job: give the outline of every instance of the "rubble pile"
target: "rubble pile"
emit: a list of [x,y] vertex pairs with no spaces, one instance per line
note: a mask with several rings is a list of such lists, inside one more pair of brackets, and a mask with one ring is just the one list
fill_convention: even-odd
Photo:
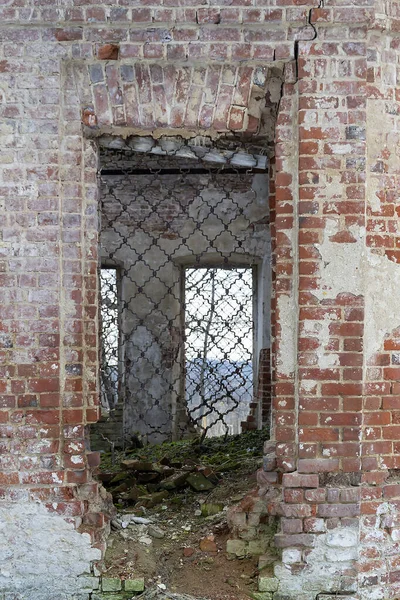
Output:
[[[267,537],[259,542],[260,548],[249,548],[256,543],[245,539],[230,539],[229,514],[236,506],[257,501],[255,472],[262,464],[263,443],[267,436],[265,432],[259,431],[226,438],[213,438],[199,442],[190,440],[132,449],[116,453],[103,453],[99,477],[112,495],[117,511],[111,522],[111,533],[105,558],[103,578],[121,580],[122,591],[113,593],[124,596],[124,582],[141,579],[145,582],[146,594],[170,593],[174,599],[188,594],[194,598],[208,597],[212,600],[271,600],[271,592],[260,592],[258,579],[265,571],[264,559],[266,553]],[[110,596],[107,600],[121,600]]]
[[[250,470],[262,458],[262,445],[267,436],[263,430],[225,438],[211,438],[200,443],[189,440],[130,450],[114,456],[104,452],[99,477],[112,496],[117,508],[124,508],[134,506],[138,508],[149,509],[186,490],[196,493],[212,491],[228,473],[243,468],[244,463],[250,463]],[[220,511],[212,508],[203,510]]]
[[157,463],[153,463],[139,460],[126,459],[121,462],[122,470],[116,473],[103,472],[100,476],[103,483],[112,495],[115,504],[119,507],[131,505],[138,507],[151,508],[165,501],[173,493],[188,488],[195,492],[210,492],[219,481],[218,473],[208,466],[197,465],[172,461],[166,458]]

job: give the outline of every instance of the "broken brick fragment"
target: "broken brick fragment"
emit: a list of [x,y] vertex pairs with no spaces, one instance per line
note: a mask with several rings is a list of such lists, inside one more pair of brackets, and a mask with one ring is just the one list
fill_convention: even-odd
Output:
[[200,542],[199,547],[202,552],[211,553],[215,553],[219,550],[217,550],[217,546],[214,540],[214,536],[209,536],[205,538],[203,538]]
[[87,107],[83,109],[82,114],[82,124],[88,127],[93,128],[97,126],[97,118],[94,112],[94,108],[92,107]]

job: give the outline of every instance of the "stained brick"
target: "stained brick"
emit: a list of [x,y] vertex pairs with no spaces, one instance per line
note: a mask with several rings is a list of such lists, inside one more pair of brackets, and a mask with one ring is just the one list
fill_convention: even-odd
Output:
[[318,475],[301,475],[297,473],[288,473],[283,475],[282,483],[284,487],[289,487],[298,488],[302,487],[309,488],[317,488],[319,485],[319,479]]
[[[95,196],[96,160],[80,128],[83,122],[86,135],[128,127],[150,132],[155,128],[189,129],[188,135],[228,132],[247,136],[275,129],[265,153],[274,156],[269,169],[273,265],[272,342],[273,387],[272,418],[277,443],[275,459],[285,491],[278,512],[288,533],[276,536],[279,547],[310,548],[319,532],[352,529],[357,522],[359,487],[319,486],[319,477],[353,476],[362,465],[364,481],[360,551],[370,562],[362,565],[365,586],[377,586],[376,595],[398,595],[398,566],[391,557],[384,564],[376,547],[377,511],[389,498],[398,511],[398,483],[386,482],[386,469],[399,469],[400,407],[399,334],[395,316],[377,344],[367,369],[362,368],[375,313],[386,302],[396,304],[391,278],[381,275],[400,261],[398,222],[399,171],[396,156],[400,93],[396,88],[399,18],[395,2],[388,2],[384,26],[374,0],[338,1],[312,8],[301,0],[239,0],[221,5],[168,0],[160,7],[149,0],[124,6],[86,5],[78,0],[66,8],[39,1],[33,12],[20,2],[1,8],[2,28],[0,70],[5,83],[0,94],[2,144],[0,194],[5,198],[6,214],[0,216],[2,231],[0,293],[0,359],[9,371],[0,373],[2,457],[13,440],[28,444],[22,465],[33,465],[29,453],[42,454],[49,440],[49,455],[59,451],[60,429],[67,440],[84,441],[83,425],[99,418],[93,375],[97,364],[97,338],[92,326],[97,302]],[[85,468],[47,471],[54,457],[43,457],[39,472],[22,471],[18,482],[13,471],[0,478],[2,499],[7,486],[22,494],[32,485],[31,495],[62,516],[81,515],[86,508],[69,492],[91,480]],[[355,257],[361,246],[378,266],[368,285],[353,286],[359,267],[343,256]],[[280,60],[286,62],[272,102],[268,87],[254,83],[281,70]],[[84,526],[103,528],[103,516],[88,512]],[[385,528],[386,544],[397,544],[398,523]],[[267,482],[281,490],[279,473],[271,470]],[[332,256],[340,276],[323,279],[333,266]],[[200,62],[207,78],[194,84]],[[297,337],[299,351],[287,348],[290,337]],[[364,294],[373,310],[363,315]],[[221,81],[229,64],[233,81]],[[54,477],[60,479],[54,507]],[[346,572],[346,584],[351,591],[352,572]],[[295,580],[305,563],[290,572]],[[329,261],[323,257],[326,247],[332,247]]]

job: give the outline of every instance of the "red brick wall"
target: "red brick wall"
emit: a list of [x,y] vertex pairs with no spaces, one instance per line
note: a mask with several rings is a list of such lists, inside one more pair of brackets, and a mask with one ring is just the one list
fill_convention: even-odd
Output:
[[[66,6],[12,0],[0,8],[2,26],[0,62],[0,110],[2,141],[0,195],[6,212],[2,211],[1,268],[1,398],[0,419],[1,453],[0,495],[4,502],[37,501],[81,527],[91,526],[94,542],[102,548],[103,541],[92,525],[103,527],[103,518],[92,518],[94,505],[99,512],[102,500],[90,474],[90,463],[97,459],[86,452],[85,427],[98,418],[97,349],[97,155],[95,143],[86,140],[81,123],[99,132],[120,133],[139,125],[148,129],[181,126],[197,134],[199,128],[218,135],[229,130],[253,133],[260,127],[261,102],[251,96],[250,80],[256,68],[266,75],[266,63],[293,57],[295,37],[305,29],[302,21],[291,27],[286,21],[286,7],[270,5],[255,7],[247,4],[222,7],[161,5],[122,6],[76,2]],[[168,115],[158,112],[162,93],[169,110]],[[105,61],[110,50],[118,57],[119,61]],[[172,66],[160,67],[160,59],[175,61]],[[179,75],[182,89],[170,89]],[[133,62],[134,68],[135,88],[129,78]],[[140,104],[140,120],[134,109]],[[113,43],[117,48],[104,48]]]
[[[296,66],[292,63],[286,66],[287,82],[283,87],[277,120],[275,159],[273,164],[271,188],[271,220],[273,288],[272,293],[272,321],[271,326],[272,338],[271,353],[273,394],[272,429],[272,436],[277,442],[276,452],[278,469],[284,471],[294,470],[297,451],[296,442],[297,409],[295,405],[294,388],[294,379],[296,364],[296,328],[297,314],[295,297],[297,284],[296,243],[295,221],[297,209],[297,128],[298,99],[295,85],[296,77]],[[283,307],[286,307],[287,319],[283,320]]]
[[253,401],[250,405],[250,413],[245,422],[242,422],[242,431],[259,429],[261,426],[270,429],[271,421],[272,385],[271,374],[271,352],[269,348],[262,348],[259,353],[257,379],[257,383],[255,389],[255,396]]
[[[397,483],[384,485],[389,469],[397,468],[398,439],[397,400],[400,377],[396,361],[399,323],[392,299],[397,299],[399,147],[399,3],[394,0],[333,0],[329,2],[286,0],[238,1],[230,5],[195,5],[188,2],[97,4],[76,0],[68,7],[12,0],[1,7],[0,94],[1,171],[0,318],[1,371],[0,446],[0,498],[3,503],[38,501],[79,525],[104,525],[90,504],[99,512],[100,498],[90,475],[84,427],[97,419],[97,155],[95,142],[86,138],[102,133],[135,133],[139,127],[158,136],[166,128],[219,135],[232,130],[251,136],[262,130],[263,106],[258,85],[249,86],[249,78],[267,74],[272,64],[285,72],[277,119],[271,201],[274,252],[273,341],[273,434],[276,446],[278,492],[283,500],[269,508],[284,518],[277,540],[280,546],[301,549],[301,562],[288,570],[297,575],[310,566],[309,544],[320,544],[326,530],[356,527],[364,546],[360,570],[373,573],[373,582],[359,575],[359,585],[391,586],[391,595],[397,595],[397,567],[384,551],[394,552],[397,536]],[[367,554],[375,529],[380,533],[377,556]],[[347,591],[357,577],[349,566]],[[391,508],[384,518],[382,505],[389,498]],[[182,91],[171,85],[180,75]],[[94,541],[102,547],[102,539],[94,532]],[[136,66],[132,82],[130,67]]]
[[[277,300],[275,350],[276,370],[274,403],[278,470],[298,472],[282,477],[283,493],[279,502],[270,505],[270,513],[283,516],[276,542],[282,548],[302,548],[297,564],[284,563],[293,576],[304,572],[311,581],[313,553],[307,549],[318,544],[334,529],[356,528],[361,552],[358,567],[345,575],[337,564],[336,576],[347,581],[341,588],[349,593],[359,586],[363,599],[371,585],[376,586],[371,594],[398,595],[396,562],[384,556],[393,554],[397,538],[398,474],[387,469],[398,469],[396,396],[398,392],[397,347],[398,337],[397,270],[389,261],[396,263],[397,224],[396,203],[399,187],[399,161],[393,158],[399,143],[399,99],[396,75],[399,63],[398,43],[376,30],[368,32],[371,23],[367,9],[338,8],[329,14],[340,23],[346,12],[353,24],[340,28],[317,27],[318,35],[315,41],[299,44],[298,81],[298,203],[293,207],[292,194],[293,169],[287,168],[277,176],[286,179],[286,192],[276,192],[277,219],[281,209],[287,218],[298,217],[297,253],[285,231],[275,255],[277,261],[275,294],[278,301],[282,276],[290,310],[298,309],[299,325],[296,347],[295,372],[290,382],[290,368],[280,374],[279,347],[286,341],[279,333],[285,325]],[[264,486],[273,481],[273,460],[267,459],[267,472],[260,473],[259,482]],[[386,6],[387,14],[399,19],[398,5]],[[284,146],[287,155],[291,154],[293,140],[286,140]],[[381,28],[382,14],[374,13]],[[319,474],[313,482],[305,474]],[[284,349],[289,354],[293,349],[287,344]],[[294,272],[293,279],[284,275]],[[380,350],[374,347],[381,340]]]

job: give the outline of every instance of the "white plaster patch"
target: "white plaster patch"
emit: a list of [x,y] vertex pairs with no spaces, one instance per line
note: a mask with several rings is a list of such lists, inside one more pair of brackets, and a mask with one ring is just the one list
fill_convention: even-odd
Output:
[[101,551],[91,547],[90,536],[85,533],[81,534],[75,530],[74,526],[56,513],[50,513],[42,504],[36,503],[0,504],[0,538],[1,558],[7,553],[7,560],[0,560],[0,591],[18,594],[20,600],[65,600],[74,598],[76,594],[88,594],[96,585],[96,579],[83,575],[90,573],[90,562],[101,558]]
[[304,119],[302,125],[304,129],[309,130],[314,127],[318,126],[318,119],[319,113],[316,111],[309,110],[305,112]]
[[[316,536],[313,548],[309,549],[305,558],[307,564],[305,568],[294,576],[286,564],[277,564],[275,568],[275,576],[280,580],[279,591],[282,595],[297,599],[302,597],[307,592],[312,592],[311,598],[322,591],[326,593],[336,593],[340,591],[346,571],[352,568],[353,561],[357,559],[358,531],[352,528],[341,527]],[[296,549],[289,548],[284,551],[289,560],[285,563],[290,565],[290,553]],[[344,591],[351,592],[355,589],[349,589]]]
[[277,363],[279,374],[290,376],[295,371],[296,359],[296,345],[295,347],[297,311],[293,296],[280,295],[277,302],[279,313],[279,321],[281,328],[281,335],[280,346],[277,355]]
[[382,349],[385,337],[396,328],[400,326],[400,314],[399,310],[400,298],[400,265],[391,261],[385,256],[375,254],[368,250],[366,262],[365,275],[366,294],[365,303],[365,353],[368,358]]
[[400,540],[400,529],[393,529],[391,533],[391,537],[394,542],[399,542]]
[[377,177],[369,177],[368,182],[368,201],[373,212],[381,212],[381,202],[378,196],[378,193],[381,188],[380,181]]
[[[333,298],[342,293],[365,296],[365,352],[367,359],[377,352],[381,350],[385,337],[396,328],[400,326],[400,313],[398,309],[400,302],[400,265],[389,260],[386,256],[376,254],[364,245],[365,232],[363,228],[354,226],[349,229],[357,241],[353,243],[334,243],[330,239],[338,230],[337,220],[328,218],[323,243],[316,245],[321,255],[321,287],[313,293],[321,300]],[[325,321],[318,333],[319,339],[327,337]],[[324,358],[321,354],[323,366],[334,366],[325,362],[333,359]]]
[[353,149],[351,144],[336,144],[336,145],[332,147],[332,153],[334,154],[338,154],[343,155],[352,153]]
[[336,353],[330,352],[331,353],[325,351],[325,348],[329,343],[330,336],[329,327],[332,320],[336,319],[336,315],[331,316],[328,314],[324,316],[324,319],[321,323],[321,327],[319,333],[319,339],[320,345],[316,352],[319,367],[323,369],[333,367],[339,365],[339,357]]
[[315,244],[320,253],[322,266],[321,271],[321,282],[320,289],[315,291],[313,294],[321,300],[329,298],[335,298],[338,294],[347,293],[358,295],[363,293],[362,269],[363,245],[364,230],[356,226],[351,227],[350,231],[358,241],[354,243],[338,243],[332,242],[329,238],[337,233],[338,229],[338,222],[334,219],[328,219],[326,223],[324,238],[322,244]]
[[308,320],[301,323],[301,333],[306,335],[309,336],[317,336],[319,333],[321,326],[319,321],[309,320]]
[[352,547],[356,547],[358,542],[358,537],[357,533],[354,529],[344,528],[338,528],[328,533],[326,539],[326,544],[331,547],[340,548],[345,547],[347,548]]
[[385,597],[385,593],[383,589],[379,588],[367,588],[363,590],[363,600],[383,600]]
[[302,388],[307,392],[311,392],[315,387],[316,385],[314,381],[310,380],[303,380],[301,383]]
[[333,200],[332,204],[328,205],[329,210],[338,213],[340,212],[336,208],[334,200],[343,197],[344,193],[344,185],[341,180],[341,176],[334,174],[324,174],[323,179],[320,183],[320,193],[316,196],[323,199],[330,198]]
[[302,554],[301,550],[293,548],[293,549],[287,548],[289,549],[284,549],[282,552],[282,562],[288,564],[293,564],[301,562],[302,558]]

